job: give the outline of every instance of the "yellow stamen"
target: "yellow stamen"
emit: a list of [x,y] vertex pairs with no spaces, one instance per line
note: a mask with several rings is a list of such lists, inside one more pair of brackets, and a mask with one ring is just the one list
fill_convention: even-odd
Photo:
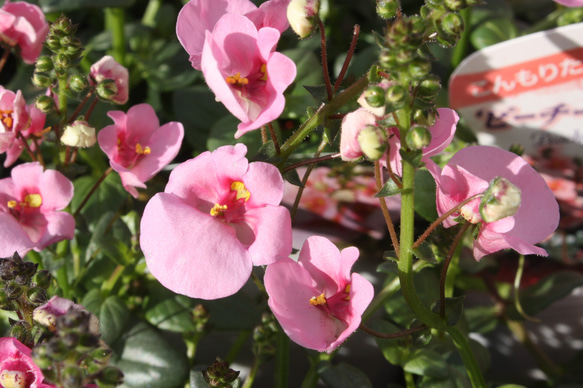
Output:
[[13,119],[11,115],[13,112],[13,110],[0,110],[0,114],[2,117],[1,121],[7,129],[12,129],[12,127],[14,123]]
[[23,388],[27,386],[26,379],[26,372],[21,371],[17,371],[3,370],[0,375],[0,386],[7,388]]
[[223,215],[225,210],[227,210],[227,205],[223,205],[215,204],[211,210],[210,211],[211,216],[216,217],[214,216]]
[[29,194],[25,196],[24,200],[24,204],[29,207],[36,208],[40,207],[42,203],[42,198],[40,194]]
[[240,72],[238,72],[233,76],[229,76],[226,78],[226,82],[229,84],[247,85],[249,81],[248,80],[247,78],[241,76]]
[[264,74],[260,79],[264,81],[268,80],[267,79],[267,75],[266,64],[263,64],[261,67],[260,72]]
[[13,200],[9,200],[7,203],[8,208],[10,209],[14,209],[18,205],[17,201]]
[[349,300],[350,298],[349,293],[350,295],[351,284],[347,284],[344,291],[347,295],[348,294],[344,299],[345,300]]
[[242,198],[244,198],[246,203],[248,201],[250,197],[250,193],[242,182],[236,181],[231,184],[231,190],[237,192],[236,196],[236,200],[238,200]]
[[141,144],[137,143],[136,142],[135,148],[135,152],[140,155],[147,155],[151,153],[151,151],[150,147],[146,146],[144,149]]
[[309,301],[310,305],[315,306],[326,304],[327,302],[326,298],[324,293],[323,293],[316,297],[312,297]]

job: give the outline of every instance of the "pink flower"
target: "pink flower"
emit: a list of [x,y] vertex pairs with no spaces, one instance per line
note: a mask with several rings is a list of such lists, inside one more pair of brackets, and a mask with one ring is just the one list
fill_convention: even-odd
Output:
[[202,70],[208,85],[216,96],[235,117],[242,121],[239,126],[234,138],[238,138],[250,130],[256,129],[279,117],[285,106],[284,90],[295,80],[296,68],[294,62],[282,54],[274,51],[280,36],[278,29],[267,27],[259,29],[246,17],[238,14],[226,14],[216,24],[212,33],[207,31],[202,54]]
[[25,142],[27,143],[31,151],[34,152],[43,140],[44,138],[43,132],[46,118],[46,114],[41,112],[33,103],[26,106],[26,111],[28,115],[28,122],[27,127],[18,131],[22,134],[22,138],[16,137],[10,147],[6,152],[6,158],[4,162],[4,167],[8,167],[18,160],[25,148]]
[[6,152],[13,146],[18,133],[18,132],[22,131],[28,126],[30,118],[26,109],[26,103],[19,89],[16,93],[15,93],[0,86],[0,153]]
[[112,56],[106,55],[97,62],[92,65],[90,69],[90,80],[94,80],[98,84],[106,79],[110,79],[114,81],[117,88],[117,92],[116,96],[112,98],[112,101],[119,105],[123,105],[128,101],[129,93],[129,74],[127,69],[116,61]]
[[582,7],[583,5],[583,0],[554,0],[554,1],[567,7]]
[[49,30],[49,26],[41,9],[36,5],[25,2],[10,2],[7,0],[0,9],[0,40],[10,46],[19,46],[21,56],[24,62],[28,64],[33,64],[39,56],[42,50],[43,43]]
[[510,152],[493,147],[483,146],[471,146],[458,151],[442,170],[435,164],[428,166],[437,183],[437,211],[440,216],[471,196],[484,192],[495,177],[502,177],[521,190],[521,199],[520,206],[515,214],[489,223],[483,221],[479,212],[480,197],[463,206],[460,212],[449,217],[443,223],[446,228],[456,224],[455,218],[460,215],[473,224],[479,224],[479,232],[474,242],[474,257],[479,260],[486,255],[504,249],[513,249],[522,254],[536,254],[546,256],[547,252],[534,244],[543,240],[555,230],[559,221],[559,208],[552,192],[543,179],[524,159]]
[[206,31],[212,31],[221,17],[228,13],[245,15],[256,25],[257,29],[264,27],[274,27],[281,33],[289,26],[286,15],[287,6],[290,0],[273,0],[265,2],[258,9],[250,0],[190,0],[181,10],[178,16],[176,28],[176,33],[181,44],[190,55],[190,60],[194,69],[201,70],[201,58],[206,35]]
[[364,154],[359,141],[358,140],[360,132],[367,126],[376,126],[377,117],[364,108],[360,108],[347,114],[342,120],[341,129],[340,152],[342,160],[347,161],[355,161],[361,158]]
[[213,152],[205,152],[175,168],[163,193],[156,194],[147,204],[142,218],[140,243],[150,272],[166,287],[175,292],[196,298],[215,299],[232,295],[242,287],[250,276],[253,265],[266,265],[291,253],[291,220],[288,210],[279,204],[283,194],[284,184],[280,172],[272,165],[261,162],[248,163],[245,157],[247,150],[244,144],[219,148]]
[[47,303],[34,309],[33,314],[33,319],[42,325],[47,327],[51,330],[54,330],[56,326],[56,319],[61,316],[66,314],[70,309],[91,315],[89,331],[95,335],[99,335],[100,333],[99,321],[97,317],[87,311],[84,306],[76,304],[70,300],[56,296],[53,296]]
[[43,383],[44,377],[41,370],[33,361],[31,357],[31,350],[14,338],[8,337],[4,337],[0,339],[0,386],[5,387],[47,388],[54,386]]
[[58,242],[64,239],[72,239],[74,235],[75,221],[71,214],[62,211],[69,203],[73,196],[73,184],[63,175],[59,171],[51,170],[43,171],[43,167],[37,162],[21,164],[13,168],[11,172],[11,178],[0,179],[0,257],[10,256],[16,251],[22,256],[31,249],[39,251],[54,243]]
[[170,122],[160,127],[158,119],[152,107],[147,104],[139,104],[130,108],[126,114],[120,111],[112,111],[108,112],[109,117],[113,119],[114,124],[103,128],[98,134],[98,142],[100,147],[109,158],[111,167],[120,174],[123,186],[132,196],[137,197],[138,193],[135,187],[146,188],[145,182],[149,180],[174,159],[180,148],[184,134],[184,130],[182,124],[178,122]]
[[350,274],[351,269],[359,255],[358,248],[350,247],[341,251],[325,237],[313,236],[306,240],[300,252],[298,262],[288,258],[282,259],[268,266],[264,279],[266,289],[269,295],[268,304],[287,335],[295,342],[304,347],[322,352],[332,352],[354,332],[360,324],[362,314],[374,296],[374,290],[371,283],[358,274]]

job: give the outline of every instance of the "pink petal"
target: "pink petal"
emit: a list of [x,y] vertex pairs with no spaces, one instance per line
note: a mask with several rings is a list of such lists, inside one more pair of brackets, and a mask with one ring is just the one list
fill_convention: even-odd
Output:
[[34,244],[20,225],[10,214],[6,213],[0,212],[0,257],[7,257],[11,256],[16,252],[23,256],[31,249],[33,248]]
[[342,119],[341,129],[340,152],[343,161],[355,161],[364,155],[363,154],[357,139],[360,132],[366,125],[376,125],[376,120],[375,116],[363,108],[360,108],[350,113],[349,113]]
[[454,110],[446,108],[437,108],[438,118],[435,124],[429,128],[432,138],[431,143],[423,149],[423,157],[424,161],[430,157],[441,153],[451,142],[455,134],[457,122],[459,121],[459,116]]
[[42,175],[38,183],[37,183],[42,196],[42,200],[41,211],[45,212],[46,211],[61,210],[68,206],[73,197],[74,189],[72,182],[61,173],[55,170],[46,170]]
[[248,249],[254,265],[265,265],[270,264],[283,257],[287,257],[291,254],[292,240],[291,217],[287,208],[280,206],[267,206],[264,207],[247,210],[245,217],[247,224],[253,228],[255,239]]
[[253,207],[257,206],[270,205],[276,206],[280,204],[282,199],[284,188],[284,182],[280,172],[276,167],[268,163],[258,162],[249,163],[249,167],[244,179],[244,183],[247,189],[251,194],[250,198],[246,205]]
[[41,237],[36,243],[34,249],[36,251],[40,251],[52,244],[67,239],[74,239],[75,221],[71,214],[64,212],[51,212],[43,214],[47,222],[45,233]]
[[304,243],[300,251],[298,262],[308,271],[320,289],[325,289],[327,294],[335,294],[338,290],[338,286],[339,274],[341,266],[340,252],[338,248],[331,242],[327,238],[319,236],[310,236]]

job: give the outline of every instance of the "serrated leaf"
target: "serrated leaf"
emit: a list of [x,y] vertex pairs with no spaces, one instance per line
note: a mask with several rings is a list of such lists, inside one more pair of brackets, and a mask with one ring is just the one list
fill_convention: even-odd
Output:
[[317,100],[321,102],[326,103],[328,102],[327,95],[327,90],[325,85],[309,86],[304,85],[304,88]]
[[120,336],[123,332],[127,323],[128,323],[130,317],[130,313],[128,308],[124,302],[116,296],[111,296],[104,300],[100,308],[99,317],[103,341],[110,345],[114,343]]
[[402,190],[402,189],[398,187],[396,183],[391,179],[389,179],[383,186],[379,192],[374,195],[374,197],[387,197],[399,194]]
[[422,150],[408,151],[408,152],[400,148],[399,152],[401,156],[402,160],[408,163],[414,167],[419,167],[421,163],[422,154]]
[[[466,296],[462,296],[449,298],[445,298],[445,305],[446,323],[450,326],[455,326],[462,316],[463,312],[463,303]],[[440,312],[441,300],[438,299],[432,306],[432,311],[437,314],[441,313]]]
[[372,384],[364,372],[357,368],[347,363],[342,363],[335,365],[327,361],[318,364],[318,373],[320,377],[328,387],[333,388],[373,388]]
[[412,250],[413,254],[419,259],[427,262],[432,264],[436,264],[437,260],[434,254],[433,250],[431,246],[427,241],[423,241],[418,247]]
[[440,379],[444,379],[449,376],[449,369],[446,360],[438,353],[429,349],[416,349],[402,367],[407,372],[418,375]]

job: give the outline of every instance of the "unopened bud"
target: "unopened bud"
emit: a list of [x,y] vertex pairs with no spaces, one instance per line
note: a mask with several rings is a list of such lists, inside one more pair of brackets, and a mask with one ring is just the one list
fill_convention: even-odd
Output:
[[320,5],[320,0],[291,0],[287,9],[287,17],[292,30],[302,39],[308,37],[312,32],[317,21]]
[[434,125],[437,119],[436,111],[433,107],[429,109],[416,109],[413,113],[413,122],[426,127],[430,127]]
[[439,77],[435,76],[430,76],[420,82],[417,88],[417,92],[416,97],[424,101],[430,102],[438,95],[441,88],[441,83]]
[[68,56],[64,54],[60,53],[62,54],[57,54],[52,57],[54,68],[57,73],[63,73],[71,66],[71,62]]
[[97,85],[96,89],[98,96],[104,100],[109,101],[113,100],[117,96],[118,92],[118,88],[114,80],[109,79],[105,79]]
[[52,112],[55,107],[55,102],[50,96],[42,95],[35,100],[35,104],[36,108],[40,110],[43,113],[48,113]]
[[364,97],[368,105],[374,108],[377,108],[385,105],[385,89],[379,86],[375,85],[369,87],[364,93]]
[[95,128],[90,126],[86,121],[81,120],[77,120],[71,124],[66,126],[60,140],[65,145],[73,147],[78,147],[85,148],[90,147],[94,145],[96,141]]
[[480,214],[484,222],[493,222],[514,215],[518,210],[521,204],[521,190],[516,186],[506,179],[502,177],[496,177],[491,181],[489,186],[481,200],[479,210],[480,210]]
[[72,75],[69,79],[69,85],[71,89],[72,90],[76,92],[81,92],[85,90],[87,88],[88,84],[86,77],[83,76],[78,74],[74,74],[76,75]]
[[435,22],[437,37],[438,42],[442,44],[443,46],[450,47],[456,44],[460,37],[464,29],[464,22],[462,17],[457,13],[451,12],[453,13],[446,13],[439,19]]
[[115,367],[111,366],[107,366],[101,370],[96,379],[100,384],[114,386],[120,385],[123,381],[124,376],[121,370]]
[[38,88],[45,89],[49,87],[53,82],[52,78],[35,72],[33,75],[32,80],[33,85]]
[[398,65],[394,51],[389,49],[384,49],[380,52],[379,57],[379,66],[384,69],[388,71],[389,71]]
[[509,147],[509,151],[519,156],[521,156],[523,155],[525,150],[523,145],[519,143],[514,143]]
[[430,73],[431,69],[431,62],[420,58],[415,58],[409,63],[408,67],[408,71],[410,76],[415,79],[422,79],[426,77]]
[[444,0],[444,4],[447,9],[451,11],[458,11],[466,7],[467,5],[466,1],[464,0]]
[[47,289],[50,285],[52,280],[52,276],[50,272],[47,270],[40,270],[35,274],[33,278],[33,282],[39,287],[45,289]]
[[61,381],[64,387],[65,388],[83,388],[84,376],[85,378],[83,371],[79,368],[75,366],[70,366],[65,368],[63,372],[62,371]]
[[378,160],[382,157],[386,150],[387,146],[386,132],[377,126],[367,125],[359,132],[357,139],[363,153],[368,159],[373,161]]
[[407,133],[406,138],[406,142],[409,148],[415,150],[420,150],[427,146],[431,143],[431,134],[429,130],[425,127],[421,126],[413,126]]
[[399,0],[377,0],[376,11],[379,16],[384,19],[390,19],[395,17],[400,7]]
[[35,71],[38,72],[48,72],[52,70],[53,68],[53,64],[52,59],[48,56],[42,56],[37,59],[37,60],[35,64]]
[[385,113],[392,112],[404,106],[407,101],[409,94],[407,89],[401,85],[397,84],[391,86],[387,89],[386,96],[386,104],[387,108]]

